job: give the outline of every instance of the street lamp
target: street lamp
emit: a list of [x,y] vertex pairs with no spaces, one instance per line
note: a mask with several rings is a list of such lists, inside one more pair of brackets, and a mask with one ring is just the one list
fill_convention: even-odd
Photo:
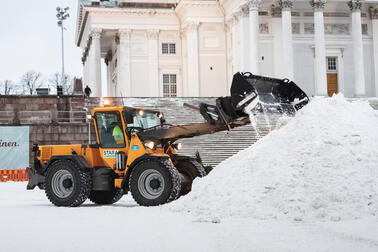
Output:
[[[61,77],[62,79],[62,86],[65,82],[64,65],[64,20],[66,20],[69,16],[69,12],[68,14],[69,7],[61,8],[62,7],[58,7],[56,8],[57,14],[56,16],[58,20],[57,23],[60,28],[61,26],[61,30],[62,48],[62,73]],[[59,97],[59,94],[63,94],[63,86],[60,87],[62,89],[60,90],[59,90],[59,86],[57,82],[57,94]]]

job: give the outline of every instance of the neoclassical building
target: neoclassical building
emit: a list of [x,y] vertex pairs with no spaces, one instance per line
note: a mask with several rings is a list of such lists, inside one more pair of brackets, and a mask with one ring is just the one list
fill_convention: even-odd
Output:
[[[220,0],[120,0],[100,1],[96,0],[79,0],[76,43],[83,51],[83,83],[91,87],[93,96],[154,97],[215,97],[227,94],[231,83],[233,73],[240,71],[281,78],[288,78],[293,80],[310,95],[329,95],[340,92],[351,98],[361,96],[374,97],[378,96],[378,1],[344,0]],[[101,83],[101,60],[106,63],[107,83]],[[107,93],[101,93],[101,85],[107,85]]]

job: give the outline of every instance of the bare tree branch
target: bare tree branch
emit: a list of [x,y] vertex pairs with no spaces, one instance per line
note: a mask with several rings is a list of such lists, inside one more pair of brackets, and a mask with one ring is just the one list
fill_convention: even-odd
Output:
[[10,80],[6,80],[2,82],[0,82],[1,91],[0,89],[0,94],[3,93],[5,94],[3,95],[10,95],[13,90],[14,92],[15,88],[15,84]]
[[43,84],[43,82],[41,76],[41,72],[29,71],[25,73],[24,73],[21,80],[21,83],[23,87],[24,91],[24,93],[26,92],[31,95],[34,93],[35,93],[36,89],[42,86]]
[[58,72],[55,72],[50,78],[48,82],[49,88],[56,91],[57,86],[62,86],[63,88],[63,94],[72,94],[73,90],[73,80],[69,75],[65,74],[64,79],[63,81],[62,78],[62,74]]

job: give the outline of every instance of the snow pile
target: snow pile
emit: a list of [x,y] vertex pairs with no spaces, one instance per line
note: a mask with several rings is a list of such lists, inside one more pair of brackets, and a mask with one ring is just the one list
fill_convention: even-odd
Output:
[[221,218],[232,217],[244,217],[264,219],[274,218],[301,221],[355,219],[378,214],[378,112],[372,109],[366,101],[347,102],[341,94],[330,98],[315,98],[282,128],[271,133],[249,148],[226,160],[219,165],[206,177],[195,182],[191,193],[168,206],[174,211],[186,211],[192,213],[201,221],[216,221]]

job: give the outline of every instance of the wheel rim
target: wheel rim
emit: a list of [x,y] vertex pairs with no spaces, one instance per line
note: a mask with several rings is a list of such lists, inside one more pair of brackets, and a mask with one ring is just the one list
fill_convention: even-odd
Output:
[[71,173],[69,171],[65,170],[59,170],[53,175],[52,180],[52,184],[51,182],[52,189],[55,195],[60,198],[66,198],[71,195],[74,189],[73,177]]
[[142,196],[148,199],[155,199],[159,197],[163,192],[164,191],[165,183],[164,178],[161,173],[157,171],[152,169],[149,169],[145,171],[139,176],[138,183],[138,189]]

